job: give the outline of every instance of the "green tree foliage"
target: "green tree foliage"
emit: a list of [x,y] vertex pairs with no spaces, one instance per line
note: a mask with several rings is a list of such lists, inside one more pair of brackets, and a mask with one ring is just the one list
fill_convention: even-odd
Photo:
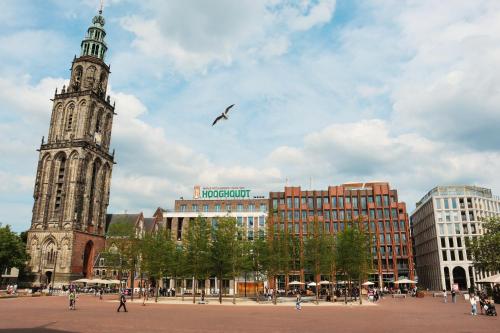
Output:
[[358,280],[359,284],[359,290],[361,290],[361,285],[362,280],[369,270],[371,264],[369,239],[363,231],[359,229],[358,224],[354,223],[354,226],[349,225],[345,230],[338,233],[336,241],[336,250],[335,261],[337,270],[349,281]]
[[321,273],[329,273],[333,269],[335,258],[335,252],[333,246],[333,235],[324,232],[324,225],[316,219],[312,222],[312,232],[308,233],[304,238],[304,257],[305,269],[313,274],[315,278],[316,288],[316,297],[318,301],[320,285],[319,285]]
[[158,284],[162,277],[173,271],[171,267],[173,265],[174,253],[176,249],[176,246],[169,232],[159,230],[159,232],[147,234],[141,239],[141,270],[148,275],[148,277],[156,279],[157,284],[155,301],[157,301],[158,295]]
[[184,244],[185,257],[186,261],[186,273],[193,278],[193,303],[196,303],[196,284],[198,279],[208,278],[210,271],[210,240],[211,228],[206,218],[198,216],[189,225]]
[[[234,280],[234,285],[236,288],[236,279],[245,268],[247,257],[247,248],[246,241],[242,239],[238,240],[238,230],[235,218],[225,217],[217,218],[217,225],[212,229],[211,256],[210,254],[213,272],[217,277],[220,285],[224,276],[225,277],[230,277]],[[222,303],[222,288],[219,284],[219,302]],[[233,304],[235,301],[234,296],[236,293],[236,289],[233,296]]]
[[257,301],[259,301],[259,293],[258,286],[259,280],[263,280],[267,274],[266,268],[267,252],[267,243],[265,237],[259,237],[253,241],[249,243],[250,249],[248,253],[248,257],[249,271],[252,271],[255,278],[255,293],[257,297]]
[[4,273],[6,269],[9,269],[15,267],[21,270],[25,266],[28,256],[26,250],[26,244],[23,242],[21,237],[17,234],[11,231],[9,224],[4,227],[0,224],[0,274]]
[[124,273],[128,273],[131,279],[131,283],[133,286],[136,267],[138,264],[138,255],[140,252],[140,235],[137,234],[135,226],[124,218],[124,219],[110,225],[107,235],[109,246],[102,255],[106,260],[107,264],[114,269],[118,270],[120,279],[121,279]]
[[500,270],[500,217],[493,217],[483,220],[483,226],[484,234],[470,239],[466,239],[467,251],[472,255],[474,266],[479,269],[487,271],[495,272]]

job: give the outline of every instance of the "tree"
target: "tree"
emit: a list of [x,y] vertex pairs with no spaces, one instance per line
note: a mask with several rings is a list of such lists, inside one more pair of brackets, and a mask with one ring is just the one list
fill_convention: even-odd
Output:
[[0,277],[8,269],[15,267],[21,270],[25,266],[26,262],[29,258],[26,249],[26,244],[23,242],[21,237],[17,234],[11,231],[9,224],[4,227],[0,224]]
[[331,246],[332,242],[331,240],[332,236],[325,233],[323,224],[315,218],[312,227],[312,232],[306,235],[304,239],[304,248],[303,257],[304,255],[305,268],[314,275],[316,286],[316,300],[318,301],[319,297],[320,279],[321,273],[330,272],[332,268],[334,259],[334,252]]
[[[369,239],[365,233],[358,227],[358,223],[351,227],[349,223],[347,228],[337,234],[335,259],[336,263],[336,268],[351,282],[353,279],[358,280],[359,290],[361,290],[362,279],[367,273],[371,264]],[[345,302],[347,302],[347,294],[346,292]]]
[[138,255],[140,252],[140,239],[133,224],[129,223],[124,217],[123,220],[119,220],[115,223],[111,224],[107,233],[107,244],[109,241],[110,246],[104,251],[103,256],[111,267],[118,270],[120,280],[121,280],[124,272],[128,273],[131,279],[132,291],[131,297],[133,301],[133,293],[135,270],[138,263]]
[[471,254],[475,268],[480,269],[485,271],[496,272],[500,270],[500,217],[492,217],[484,220],[482,226],[483,226],[484,234],[471,239],[467,237],[466,242],[467,251]]
[[155,300],[157,303],[158,295],[158,284],[162,277],[168,274],[170,266],[172,265],[172,258],[174,257],[175,245],[168,231],[158,230],[157,232],[145,235],[145,236],[141,241],[141,270],[147,274],[149,278],[154,278],[156,282],[156,295]]
[[186,262],[186,271],[193,279],[193,303],[196,303],[196,284],[198,279],[205,278],[209,275],[210,263],[210,227],[206,218],[199,216],[189,223],[188,232],[185,240],[184,247]]
[[259,301],[259,293],[258,286],[260,278],[266,276],[266,269],[267,245],[266,238],[260,236],[256,239],[250,243],[250,249],[248,255],[248,261],[249,269],[253,272],[255,279],[255,291],[257,302]]

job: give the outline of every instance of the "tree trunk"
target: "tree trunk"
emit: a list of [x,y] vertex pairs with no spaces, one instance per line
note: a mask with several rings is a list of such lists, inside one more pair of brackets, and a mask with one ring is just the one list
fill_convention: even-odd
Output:
[[159,302],[158,301],[159,293],[159,281],[161,280],[161,276],[157,281],[156,286],[156,290],[155,303]]
[[193,281],[192,285],[193,299],[193,304],[197,303],[196,302],[196,286],[197,280],[193,277],[192,281]]
[[184,294],[185,284],[185,280],[183,277],[181,286],[182,301],[184,301],[184,296],[185,298]]
[[133,267],[131,271],[131,300],[133,303],[134,295],[134,282],[135,278],[134,280],[135,274],[135,260],[133,266]]
[[222,277],[220,277],[218,282],[219,284],[219,301],[221,305],[222,303]]
[[233,277],[233,285],[234,283],[233,292],[233,304],[236,304],[236,277]]
[[362,278],[360,274],[358,285],[359,287],[358,286],[359,294],[359,300],[361,306],[362,303],[362,288],[361,290],[362,286],[361,284]]

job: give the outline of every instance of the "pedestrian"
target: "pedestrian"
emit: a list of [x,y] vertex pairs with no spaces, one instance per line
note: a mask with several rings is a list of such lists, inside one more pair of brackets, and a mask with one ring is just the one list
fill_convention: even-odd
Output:
[[299,292],[296,297],[296,308],[297,310],[301,310],[301,296]]
[[445,289],[443,289],[443,295],[444,303],[447,303],[447,290]]
[[100,288],[99,293],[99,297],[101,301],[103,298],[103,288]]
[[471,315],[475,316],[476,314],[477,316],[477,301],[475,296],[474,293],[471,293],[469,298],[471,306]]
[[71,310],[75,310],[76,296],[74,292],[70,292],[69,297],[69,309]]
[[148,301],[148,292],[144,292],[143,299],[143,304],[141,305],[145,306],[146,304],[147,299]]
[[451,290],[452,302],[452,303],[456,303],[456,290],[454,288]]
[[484,313],[484,307],[486,303],[486,296],[484,292],[480,292],[479,295],[479,299],[481,315],[485,314]]
[[117,310],[117,312],[120,312],[120,310],[123,306],[124,309],[124,312],[128,312],[126,306],[126,298],[123,292],[121,292],[120,295],[120,304]]

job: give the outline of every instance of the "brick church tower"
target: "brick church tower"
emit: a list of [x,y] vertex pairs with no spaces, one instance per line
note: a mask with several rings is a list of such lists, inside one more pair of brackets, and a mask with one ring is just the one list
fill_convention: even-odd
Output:
[[110,104],[110,97],[106,95],[107,85],[110,68],[104,61],[107,49],[104,39],[106,34],[104,27],[105,22],[101,11],[94,17],[81,44],[81,55],[72,61],[70,84],[59,92],[55,92],[47,142],[42,139],[34,189],[34,202],[31,226],[28,235],[27,251],[30,255],[29,268],[35,276],[35,283],[60,285],[81,277],[90,277],[95,256],[105,247],[105,218],[109,200],[111,173],[115,155],[109,153],[114,106]]

